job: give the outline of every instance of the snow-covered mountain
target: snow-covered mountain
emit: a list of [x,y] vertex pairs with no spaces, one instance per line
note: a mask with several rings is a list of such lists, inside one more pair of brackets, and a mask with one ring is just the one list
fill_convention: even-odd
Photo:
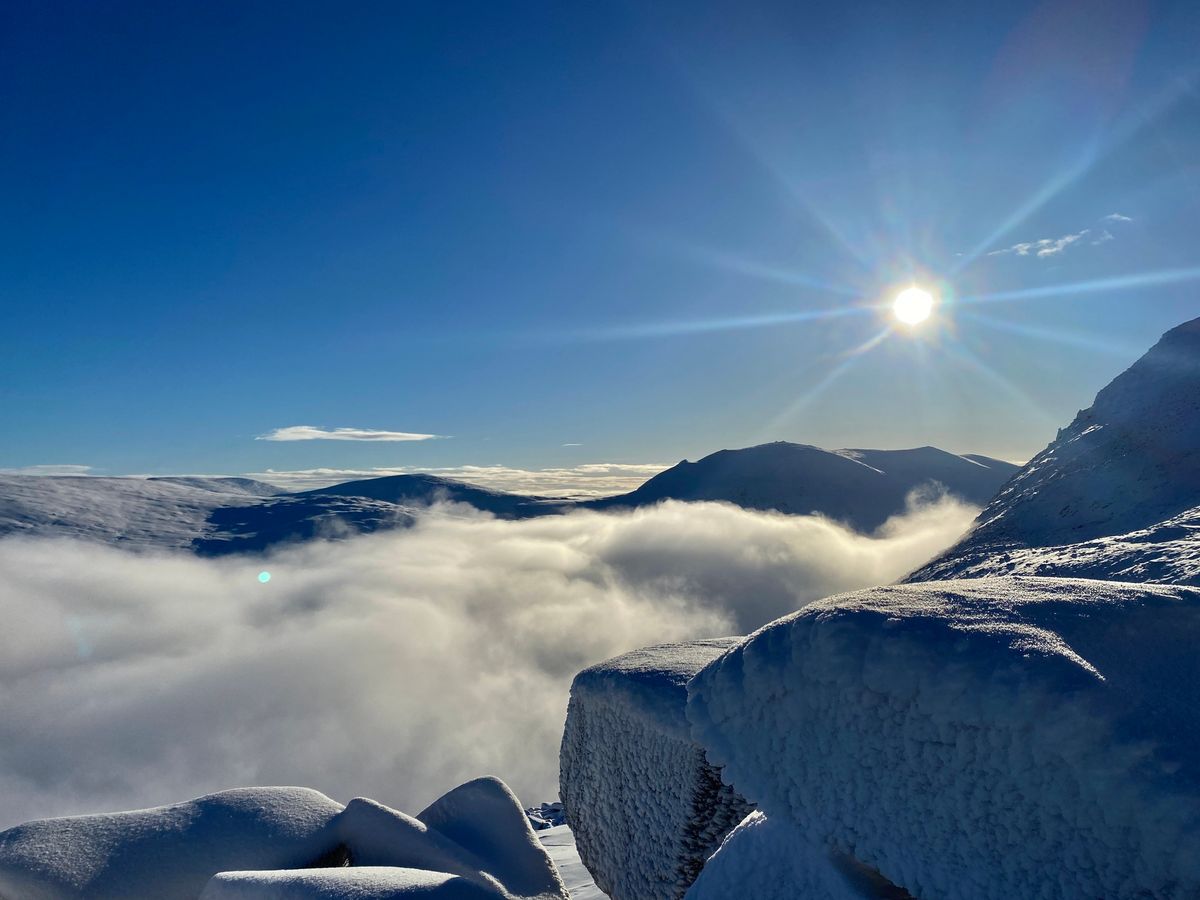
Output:
[[1200,584],[1200,318],[1170,330],[1150,351],[1098,393],[1093,406],[1087,408],[993,498],[963,541],[907,579],[914,582],[957,577],[1015,573]]
[[684,461],[654,477],[632,493],[580,504],[598,509],[652,505],[665,499],[726,501],[748,508],[799,514],[819,513],[865,531],[871,531],[902,510],[911,491],[936,485],[972,504],[985,504],[1019,467],[1011,463],[976,455],[962,456],[932,447],[898,450],[850,449],[831,451],[810,445],[776,442],[743,449],[718,451],[695,462]]
[[81,538],[136,547],[188,548],[196,537],[205,532],[210,514],[217,508],[259,502],[279,491],[270,485],[244,478],[121,478],[115,477],[0,475],[0,535],[18,533],[33,536],[53,536]]
[[981,456],[959,456],[931,447],[894,451],[868,449],[829,451],[806,445],[779,442],[738,450],[722,450],[693,463],[685,461],[655,477],[633,493],[597,500],[580,502],[507,493],[429,474],[402,475],[354,481],[297,493],[284,493],[269,485],[246,478],[178,477],[136,478],[77,476],[0,476],[0,535],[16,533],[83,538],[141,548],[189,548],[204,556],[261,551],[281,543],[339,537],[410,525],[421,509],[440,502],[462,503],[504,519],[528,518],[580,509],[603,510],[648,506],[666,499],[726,501],[748,508],[796,514],[819,513],[867,532],[905,509],[907,496],[917,488],[938,486],[972,503],[983,504],[1017,467]]

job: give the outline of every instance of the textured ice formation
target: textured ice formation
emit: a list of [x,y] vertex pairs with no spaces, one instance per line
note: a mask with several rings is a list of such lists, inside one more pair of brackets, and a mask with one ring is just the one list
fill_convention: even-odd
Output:
[[688,715],[710,761],[772,820],[784,820],[831,860],[921,898],[1192,897],[1200,895],[1200,713],[1194,701],[1200,674],[1200,592],[1193,589],[1065,579],[984,578],[878,589],[833,597],[769,625],[708,666],[691,682]]
[[750,811],[747,803],[720,780],[720,773],[706,762],[703,751],[691,739],[685,713],[688,679],[736,642],[736,638],[665,645],[632,652],[581,672],[573,683],[560,760],[560,792],[581,858],[600,888],[614,900],[665,900],[682,896],[720,840]]

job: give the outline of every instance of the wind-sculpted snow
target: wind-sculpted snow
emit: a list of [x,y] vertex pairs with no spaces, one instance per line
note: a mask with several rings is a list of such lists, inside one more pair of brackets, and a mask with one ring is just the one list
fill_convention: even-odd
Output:
[[1200,894],[1200,713],[1194,699],[1200,679],[1200,591],[1069,579],[984,578],[878,589],[831,598],[769,625],[708,666],[690,683],[688,712],[694,735],[723,776],[773,820],[782,816],[806,839],[834,858],[921,898],[1107,897],[1191,898]]
[[414,818],[370,800],[356,799],[345,808],[318,792],[300,788],[258,788],[227,791],[177,805],[133,812],[36,821],[0,833],[0,897],[12,900],[226,900],[245,898],[365,900],[418,896],[448,900],[568,900],[562,881],[510,790],[497,779],[483,777],[452,790]]
[[735,638],[664,645],[636,651],[584,670],[574,680],[560,757],[560,792],[581,858],[600,888],[614,900],[673,900],[682,896],[716,846],[749,810],[749,805],[725,784],[690,737],[685,714],[688,679],[736,642]]
[[527,803],[555,798],[558,786],[557,759],[571,678],[587,665],[647,644],[747,631],[823,595],[895,579],[954,540],[971,518],[971,509],[947,502],[914,510],[873,536],[860,535],[819,518],[754,513],[727,505],[674,503],[622,514],[581,513],[505,522],[457,507],[430,509],[409,529],[292,546],[267,556],[200,559],[188,553],[127,553],[86,542],[5,538],[0,545],[0,828],[29,818],[150,805],[243,784],[322,784],[334,797],[379,796],[402,808],[421,808],[439,785],[458,783],[481,771],[498,771]]

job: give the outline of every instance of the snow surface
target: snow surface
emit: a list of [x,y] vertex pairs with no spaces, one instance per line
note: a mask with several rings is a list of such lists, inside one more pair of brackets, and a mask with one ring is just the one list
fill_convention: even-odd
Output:
[[[1006,571],[1012,554],[1030,548],[1054,548],[1048,553],[1027,555],[1030,562],[1013,568],[1076,575],[1090,573],[1115,574],[1127,567],[1118,560],[1102,561],[1104,544],[1091,545],[1083,565],[1076,565],[1060,548],[1109,537],[1139,535],[1116,543],[1114,554],[1140,557],[1132,563],[1170,560],[1178,550],[1195,556],[1194,543],[1162,547],[1152,553],[1130,553],[1129,543],[1146,543],[1146,532],[1200,507],[1200,318],[1173,328],[1143,357],[1099,392],[1091,408],[1083,411],[1055,440],[1009,481],[979,516],[972,530],[960,543],[908,578],[914,582]],[[1188,564],[1186,580],[1194,580],[1195,567]]]
[[783,819],[833,859],[921,898],[1188,897],[1200,896],[1200,712],[1194,697],[1200,678],[1200,592],[1193,589],[1068,579],[985,578],[874,589],[831,598],[771,624],[708,666],[690,683],[688,713],[694,736],[726,779],[773,820]]
[[343,807],[321,793],[300,787],[232,789],[183,803],[146,810],[33,821],[0,833],[0,896],[6,900],[195,900],[214,873],[228,869],[270,869],[300,867],[311,864],[334,847],[332,823]]
[[596,886],[592,877],[583,864],[578,852],[573,834],[568,826],[564,824],[544,829],[538,833],[539,839],[557,869],[572,900],[608,900],[607,896]]
[[1144,583],[1200,585],[1200,510],[1199,506],[1154,525],[1128,533],[1069,544],[1044,547],[1017,547],[980,553],[969,552],[940,560],[925,567],[907,580],[940,580],[946,578],[968,578],[992,575],[1030,575],[1072,577]]
[[440,900],[503,900],[508,896],[501,891],[458,876],[420,869],[369,866],[349,868],[329,868],[271,871],[226,872],[214,876],[200,896],[200,900],[387,900],[391,898],[419,897]]
[[834,855],[810,841],[784,817],[767,817],[760,811],[754,811],[731,832],[708,862],[686,895],[684,900],[727,900],[738,897],[751,897],[755,900],[846,900],[850,898],[911,899],[911,895],[878,877],[875,873],[856,865],[845,855]]
[[704,752],[691,740],[685,713],[688,679],[736,642],[737,638],[664,645],[637,651],[584,670],[574,679],[560,756],[560,792],[580,856],[600,888],[614,900],[655,900],[681,897],[719,842],[750,809],[743,799],[721,782],[719,773],[705,761]]
[[204,532],[210,512],[222,506],[262,502],[263,493],[277,493],[273,487],[246,479],[158,479],[64,476],[0,475],[0,535],[15,533],[31,536],[73,537],[139,548],[189,548],[193,539]]
[[177,805],[133,812],[36,821],[0,833],[0,896],[6,900],[194,900],[198,898],[326,898],[342,900],[415,896],[517,900],[568,900],[561,878],[510,790],[498,779],[484,778],[461,785],[440,798],[415,818],[361,797],[344,807],[318,792],[302,788],[250,788],[227,791]]

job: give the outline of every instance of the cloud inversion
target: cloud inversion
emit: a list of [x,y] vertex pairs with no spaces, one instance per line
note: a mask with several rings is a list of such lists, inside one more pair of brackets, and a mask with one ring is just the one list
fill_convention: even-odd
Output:
[[6,538],[0,547],[0,828],[34,817],[140,807],[174,801],[239,784],[311,785],[343,801],[362,793],[401,809],[415,809],[466,778],[489,773],[505,778],[526,802],[552,799],[557,794],[557,754],[571,678],[581,668],[615,654],[656,642],[743,632],[830,592],[892,581],[948,546],[967,526],[976,510],[946,500],[894,519],[870,537],[818,518],[751,512],[727,505],[673,503],[622,514],[587,513],[505,522],[457,508],[435,509],[410,530],[295,546],[268,557],[200,559],[184,554],[131,554],[109,547],[63,540]]

